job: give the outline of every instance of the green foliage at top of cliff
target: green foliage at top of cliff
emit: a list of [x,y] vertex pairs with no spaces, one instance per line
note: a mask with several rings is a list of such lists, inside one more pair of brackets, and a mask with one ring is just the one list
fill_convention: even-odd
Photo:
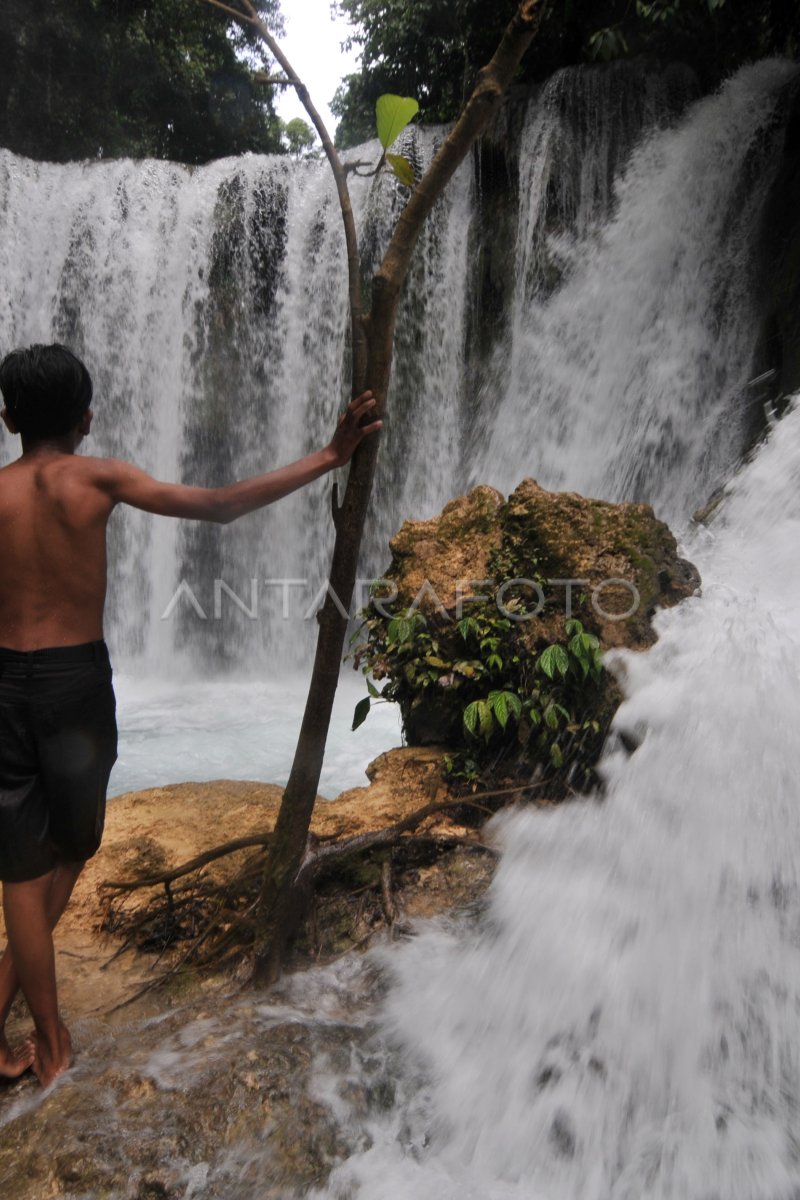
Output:
[[[653,0],[652,4],[627,0],[554,0],[520,69],[519,83],[537,83],[565,65],[645,54],[693,65],[705,86],[711,86],[744,62],[771,53],[797,53],[800,48],[800,6],[796,0]],[[419,97],[422,121],[433,123],[454,119],[474,84],[478,70],[489,60],[517,6],[517,0],[338,0],[338,8],[354,26],[350,42],[362,50],[361,71],[348,77],[338,91],[332,107],[339,119],[337,144],[348,147],[373,136],[372,116],[377,96],[386,91]]]
[[[189,0],[3,0],[0,13],[0,145],[34,158],[61,161],[83,158],[154,156],[194,164],[245,151],[281,152],[281,124],[273,109],[270,90],[254,78],[254,71],[268,67],[256,42],[211,7]],[[258,9],[273,28],[280,25],[279,0],[257,0]]]

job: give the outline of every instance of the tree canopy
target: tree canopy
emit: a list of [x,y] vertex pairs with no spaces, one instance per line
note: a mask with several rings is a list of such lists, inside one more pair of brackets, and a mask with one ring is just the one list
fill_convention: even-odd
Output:
[[316,141],[316,135],[313,129],[306,121],[299,117],[295,117],[284,124],[282,131],[290,154],[298,158],[308,153],[314,148]]
[[[771,53],[797,53],[800,48],[800,7],[795,0],[651,0],[556,0],[533,47],[519,71],[518,82],[539,82],[564,65],[648,54],[694,66],[706,86],[710,86],[745,61]],[[392,92],[419,98],[422,120],[431,123],[453,120],[516,5],[514,0],[338,0],[338,9],[354,26],[349,43],[362,49],[361,71],[348,77],[338,91],[332,107],[339,119],[336,144],[349,147],[374,135],[374,104],[381,93]]]
[[[78,158],[151,156],[192,163],[246,151],[281,152],[281,126],[272,105],[272,88],[257,80],[257,73],[270,67],[260,42],[211,8],[191,0],[3,0],[0,11],[0,144],[29,157],[62,161]],[[279,0],[257,0],[258,11],[273,28],[280,25]]]

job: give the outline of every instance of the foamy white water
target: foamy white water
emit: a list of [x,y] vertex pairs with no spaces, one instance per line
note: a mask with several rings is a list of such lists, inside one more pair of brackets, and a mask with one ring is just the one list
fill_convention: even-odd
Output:
[[[477,441],[470,476],[511,488],[527,473],[545,486],[609,498],[647,500],[668,520],[683,520],[726,477],[746,433],[747,384],[759,330],[752,233],[774,175],[775,150],[784,134],[769,124],[781,91],[797,70],[793,64],[775,59],[744,68],[716,94],[694,105],[676,128],[654,129],[658,106],[621,179],[582,167],[581,186],[562,203],[572,219],[548,230],[564,154],[575,155],[575,135],[559,109],[560,76],[554,77],[526,130],[521,181],[530,203],[521,205],[517,243],[518,284],[508,342],[499,358],[486,404],[491,437]],[[612,157],[625,125],[618,121],[602,121],[594,143],[599,162]],[[544,290],[544,281],[556,271],[562,279],[556,293]]]
[[800,1097],[800,635],[796,602],[800,585],[800,408],[794,408],[734,484],[723,512],[710,531],[697,532],[686,547],[704,577],[703,594],[656,618],[661,640],[645,654],[620,653],[616,660],[629,692],[614,724],[642,740],[633,756],[613,749],[605,759],[606,795],[545,812],[522,809],[494,820],[494,833],[503,852],[485,913],[478,924],[455,929],[437,921],[380,960],[393,982],[384,1010],[384,1028],[402,1078],[401,1102],[391,1116],[369,1127],[374,1147],[341,1166],[325,1195],[331,1198],[454,1200],[778,1200],[799,1194],[800,1154],[796,1123]]

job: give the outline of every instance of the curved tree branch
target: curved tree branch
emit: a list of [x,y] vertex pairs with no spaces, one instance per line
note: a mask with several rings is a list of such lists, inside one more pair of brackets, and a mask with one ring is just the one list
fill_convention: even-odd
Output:
[[[330,570],[328,597],[318,615],[320,629],[310,684],[293,763],[271,841],[259,904],[260,929],[256,944],[255,983],[267,983],[278,977],[286,949],[307,903],[315,856],[309,849],[308,838],[336,690],[347,627],[346,613],[352,601],[362,537],[375,472],[379,437],[369,437],[359,445],[351,463],[342,506],[335,509],[336,536]],[[357,234],[347,183],[347,173],[306,90],[250,0],[240,0],[243,11],[239,13],[216,0],[199,0],[221,8],[257,31],[294,87],[322,141],[338,190],[347,244],[353,356],[353,391],[356,395],[369,383],[379,404],[375,414],[382,417],[391,369],[395,328],[400,294],[424,222],[445,186],[497,109],[504,91],[535,34],[548,0],[522,0],[489,64],[480,72],[475,90],[455,126],[406,204],[373,284],[371,313],[363,314]]]
[[307,88],[296,72],[278,43],[250,0],[241,0],[243,11],[232,8],[218,0],[199,0],[222,10],[255,30],[285,73],[287,83],[293,86],[319,136],[334,177],[343,221],[347,251],[353,364],[352,395],[359,395],[367,386],[367,359],[358,239],[353,210],[347,182],[347,173],[325,124],[312,102]]
[[261,834],[245,836],[217,846],[174,868],[157,874],[126,881],[103,881],[101,888],[125,892],[172,882],[222,857],[242,849],[267,845],[272,837],[271,831]]
[[427,217],[466,154],[497,112],[503,96],[540,25],[547,7],[547,0],[522,0],[491,60],[479,73],[476,85],[455,125],[443,143],[425,174],[413,190],[399,218],[394,232],[374,280],[372,317],[376,324],[387,323],[378,374],[369,373],[376,386],[383,373],[390,371],[395,319],[400,291],[407,275],[412,255]]
[[247,15],[240,10],[222,2],[222,0],[204,0],[202,1],[226,13],[242,23],[254,23],[253,18]]

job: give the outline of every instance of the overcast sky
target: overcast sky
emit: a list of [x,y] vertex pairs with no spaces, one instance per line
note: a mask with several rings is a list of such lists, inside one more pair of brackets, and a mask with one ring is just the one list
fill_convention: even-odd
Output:
[[[352,28],[343,18],[331,19],[331,0],[282,0],[281,9],[285,19],[286,36],[281,39],[281,45],[295,70],[308,88],[312,99],[332,135],[335,131],[336,121],[328,106],[342,77],[357,69],[358,55],[356,51],[345,53],[339,48]],[[293,88],[287,88],[277,95],[277,111],[286,122],[296,116],[307,118]]]

